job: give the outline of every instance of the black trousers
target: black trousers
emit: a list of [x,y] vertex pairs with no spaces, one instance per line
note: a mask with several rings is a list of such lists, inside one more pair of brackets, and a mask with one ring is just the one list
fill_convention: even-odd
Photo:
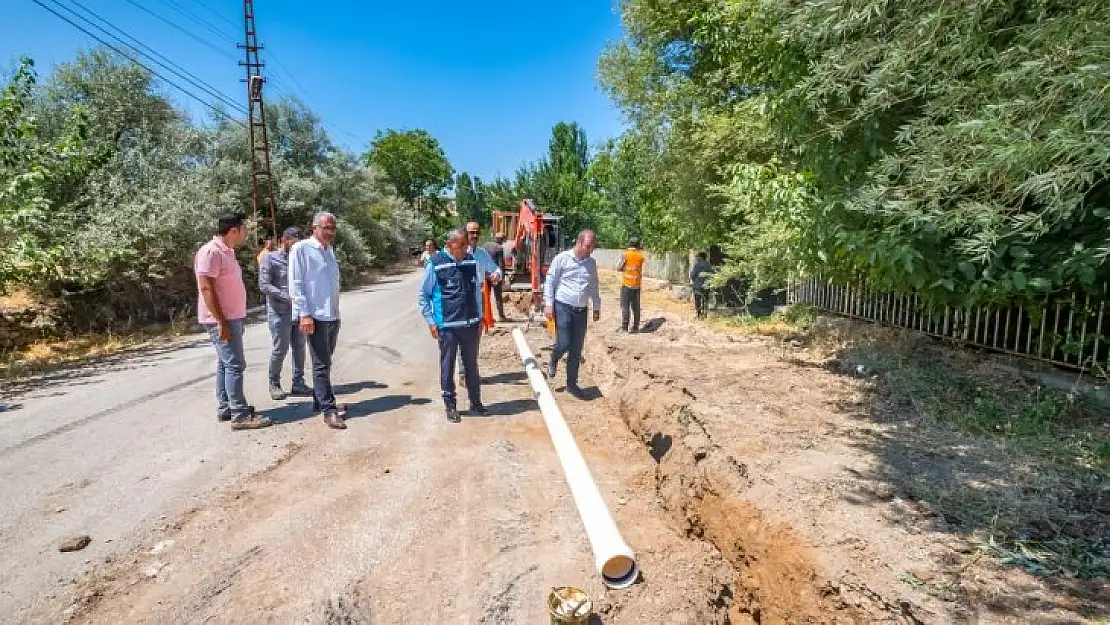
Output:
[[313,365],[313,402],[314,412],[325,412],[337,410],[336,400],[330,378],[331,372],[332,358],[337,342],[340,325],[340,321],[328,321],[314,320],[315,326],[314,332],[306,337]]
[[457,408],[455,376],[456,358],[459,354],[463,360],[465,380],[471,407],[481,405],[480,388],[480,376],[478,363],[479,327],[475,325],[469,327],[461,328],[439,329],[440,367],[440,376],[441,390],[445,406],[452,409]]
[[696,317],[703,318],[707,316],[707,308],[709,295],[709,291],[706,289],[698,289],[693,289],[693,294],[695,306]]
[[621,329],[625,330],[629,329],[629,318],[631,313],[632,322],[631,327],[633,331],[638,330],[640,322],[641,308],[641,289],[622,285],[620,295],[621,317]]

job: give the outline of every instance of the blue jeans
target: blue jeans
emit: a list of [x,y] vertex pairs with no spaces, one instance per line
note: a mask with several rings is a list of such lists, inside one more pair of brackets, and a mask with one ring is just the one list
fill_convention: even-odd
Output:
[[291,346],[292,348],[292,380],[294,386],[304,386],[305,339],[299,329],[299,323],[294,321],[290,312],[280,313],[268,311],[268,324],[272,341],[272,349],[269,362],[268,376],[270,385],[274,387],[279,387],[283,362]]
[[461,355],[461,361],[465,363],[464,374],[471,408],[482,404],[480,394],[480,377],[478,361],[478,354],[480,331],[476,325],[463,328],[439,329],[441,390],[446,408],[457,409],[456,388],[454,377],[456,366],[456,357]]
[[217,354],[216,383],[216,392],[219,412],[229,414],[233,420],[243,419],[251,415],[244,391],[244,373],[246,367],[243,342],[244,324],[243,318],[227,321],[231,336],[227,343],[220,341],[218,325],[204,323]]
[[551,354],[551,364],[553,369],[563,356],[567,354],[567,388],[573,388],[578,386],[578,373],[587,329],[589,312],[587,308],[577,308],[556,300],[555,305],[556,342]]
[[332,358],[337,342],[340,326],[340,320],[330,321],[315,320],[315,331],[306,338],[313,363],[313,406],[314,412],[326,413],[338,409],[331,381]]

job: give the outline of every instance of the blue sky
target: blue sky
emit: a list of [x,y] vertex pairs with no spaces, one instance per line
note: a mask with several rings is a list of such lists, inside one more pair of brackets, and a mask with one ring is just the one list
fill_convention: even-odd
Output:
[[[607,42],[620,36],[619,16],[610,0],[564,0],[557,2],[412,0],[388,2],[256,0],[259,38],[267,47],[262,54],[275,91],[297,93],[326,121],[334,141],[361,152],[379,128],[425,128],[439,139],[456,169],[489,179],[499,172],[510,176],[523,161],[539,158],[545,151],[551,126],[558,121],[579,121],[593,145],[620,132],[620,116],[596,84],[596,58]],[[208,47],[146,13],[127,0],[76,0],[237,101],[245,100],[235,44],[242,35],[242,2],[238,0],[133,0],[213,45]],[[5,69],[22,54],[31,54],[42,77],[54,63],[69,59],[95,41],[28,0],[4,0],[4,25],[0,27],[0,61]],[[167,87],[174,100],[199,115],[204,107]],[[206,20],[211,28],[198,24],[175,10],[175,4]],[[59,2],[80,11],[70,0],[40,0],[46,4]]]

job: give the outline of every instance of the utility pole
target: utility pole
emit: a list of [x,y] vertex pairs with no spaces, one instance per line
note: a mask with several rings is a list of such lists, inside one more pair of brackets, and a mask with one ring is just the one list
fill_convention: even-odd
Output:
[[238,63],[246,68],[246,82],[249,105],[249,146],[252,167],[251,182],[254,221],[258,223],[260,207],[265,201],[269,209],[270,228],[275,244],[278,240],[276,220],[276,206],[266,121],[262,91],[265,79],[262,75],[263,64],[260,60],[258,52],[263,48],[258,43],[253,0],[244,0],[245,43],[239,45],[245,52],[245,60]]

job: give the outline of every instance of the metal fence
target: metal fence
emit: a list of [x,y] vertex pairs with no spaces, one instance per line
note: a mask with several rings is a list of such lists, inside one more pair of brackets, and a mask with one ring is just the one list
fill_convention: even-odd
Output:
[[863,285],[833,285],[818,277],[789,286],[788,302],[808,304],[833,313],[912,330],[964,344],[1049,362],[1069,368],[1094,371],[1104,376],[1110,368],[1110,308],[1107,303],[1107,284],[1103,285],[1101,297],[1081,294],[1064,295],[1047,298],[1043,307],[1033,310],[1022,307],[999,308],[987,307],[946,308],[942,311],[929,309],[913,294],[878,293]]

